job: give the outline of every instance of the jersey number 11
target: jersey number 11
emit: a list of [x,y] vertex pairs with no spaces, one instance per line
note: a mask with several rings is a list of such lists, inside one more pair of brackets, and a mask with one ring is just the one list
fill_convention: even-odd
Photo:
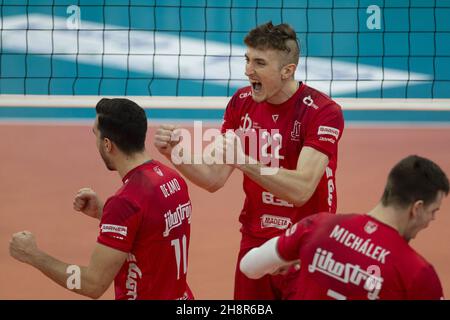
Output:
[[[186,235],[183,235],[181,239],[181,243],[180,244],[180,239],[172,239],[171,244],[174,248],[177,267],[177,280],[181,279],[180,278],[180,275],[181,257],[183,261],[183,274],[187,274],[187,242]],[[182,253],[182,258],[181,255],[181,251]]]

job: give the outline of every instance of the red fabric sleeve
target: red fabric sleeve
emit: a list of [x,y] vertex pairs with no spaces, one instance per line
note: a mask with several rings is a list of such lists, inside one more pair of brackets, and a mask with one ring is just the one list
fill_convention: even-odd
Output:
[[408,299],[415,300],[438,300],[443,299],[444,296],[442,286],[437,274],[434,269],[430,264],[427,268],[422,268],[420,272],[415,276],[410,288],[407,291],[408,295]]
[[332,105],[327,105],[321,108],[312,120],[307,129],[304,146],[309,146],[325,154],[330,158],[334,155],[337,155],[337,146],[342,134],[344,127],[344,121],[341,108],[336,104],[330,104]]
[[300,248],[308,234],[311,232],[316,224],[316,222],[320,216],[320,214],[314,214],[316,215],[309,216],[303,219],[295,224],[290,228],[286,230],[284,234],[279,237],[277,244],[277,250],[279,255],[283,260],[290,261],[296,260],[299,258],[299,254]]
[[105,204],[100,225],[100,233],[97,239],[98,242],[102,244],[125,252],[129,252],[133,246],[133,242],[139,226],[140,225],[139,208],[128,200],[118,197],[111,197]]
[[233,113],[235,109],[235,107],[236,93],[230,100],[228,103],[225,111],[223,120],[221,128],[221,132],[222,134],[226,132],[226,130],[230,129],[234,130],[238,128],[239,124],[236,124]]

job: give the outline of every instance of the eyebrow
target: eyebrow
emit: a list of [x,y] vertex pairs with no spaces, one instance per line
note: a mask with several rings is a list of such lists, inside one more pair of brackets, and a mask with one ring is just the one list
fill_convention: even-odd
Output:
[[[265,64],[266,60],[262,58],[256,58],[252,59],[255,60],[257,62],[264,62]],[[249,56],[246,54],[244,55],[247,60],[250,60]]]

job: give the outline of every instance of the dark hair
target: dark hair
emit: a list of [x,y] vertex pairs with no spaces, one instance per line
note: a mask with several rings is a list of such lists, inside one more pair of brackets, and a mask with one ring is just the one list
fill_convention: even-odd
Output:
[[274,26],[270,20],[269,22],[258,26],[250,31],[244,39],[245,44],[249,47],[261,50],[272,49],[284,52],[286,56],[285,62],[290,63],[298,64],[300,50],[295,31],[287,24],[281,24]]
[[113,99],[103,98],[96,104],[96,112],[98,116],[98,128],[101,138],[107,138],[114,142],[120,150],[129,155],[133,153],[142,151],[145,147],[145,140],[147,129],[147,118],[144,109],[131,100],[118,98]]
[[423,158],[416,155],[412,155],[403,159],[393,167],[389,174],[387,182],[381,201],[384,206],[392,205],[404,208],[419,200],[423,201],[425,206],[436,200],[439,191],[443,191],[447,196],[449,192],[449,182],[447,177],[440,167],[429,159]]

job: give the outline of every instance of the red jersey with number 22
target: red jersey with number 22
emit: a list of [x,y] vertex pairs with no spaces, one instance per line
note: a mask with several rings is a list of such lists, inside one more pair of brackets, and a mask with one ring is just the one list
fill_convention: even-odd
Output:
[[115,279],[115,289],[116,299],[191,299],[192,295],[186,281],[188,251],[190,235],[191,205],[187,186],[183,178],[175,171],[156,161],[152,160],[133,169],[123,179],[123,186],[105,203],[100,225],[99,243],[128,253],[128,257]]
[[328,213],[321,213],[306,218],[295,225],[279,238],[277,245],[277,250],[281,258],[288,261],[300,259],[301,265],[300,274],[297,280],[296,293],[294,299],[316,300],[321,299],[356,299],[360,300],[393,299],[443,299],[443,293],[440,281],[433,267],[422,257],[411,248],[406,240],[393,228],[367,215],[359,214],[344,214],[332,215]]
[[222,129],[223,134],[230,129],[235,130],[240,129],[245,132],[254,131],[258,138],[257,154],[253,156],[249,143],[245,144],[245,153],[261,162],[289,169],[296,169],[299,156],[303,147],[311,147],[328,156],[329,162],[325,172],[310,200],[301,207],[295,207],[291,204],[274,196],[245,175],[243,185],[246,196],[245,202],[239,219],[242,224],[241,231],[245,237],[243,246],[252,247],[258,245],[270,238],[277,235],[304,217],[321,211],[335,212],[337,204],[335,184],[335,174],[337,165],[338,142],[341,137],[344,127],[344,121],[341,107],[328,97],[320,92],[301,83],[295,94],[285,102],[278,105],[274,105],[267,102],[257,103],[252,99],[250,86],[238,90],[231,99],[226,109]]

